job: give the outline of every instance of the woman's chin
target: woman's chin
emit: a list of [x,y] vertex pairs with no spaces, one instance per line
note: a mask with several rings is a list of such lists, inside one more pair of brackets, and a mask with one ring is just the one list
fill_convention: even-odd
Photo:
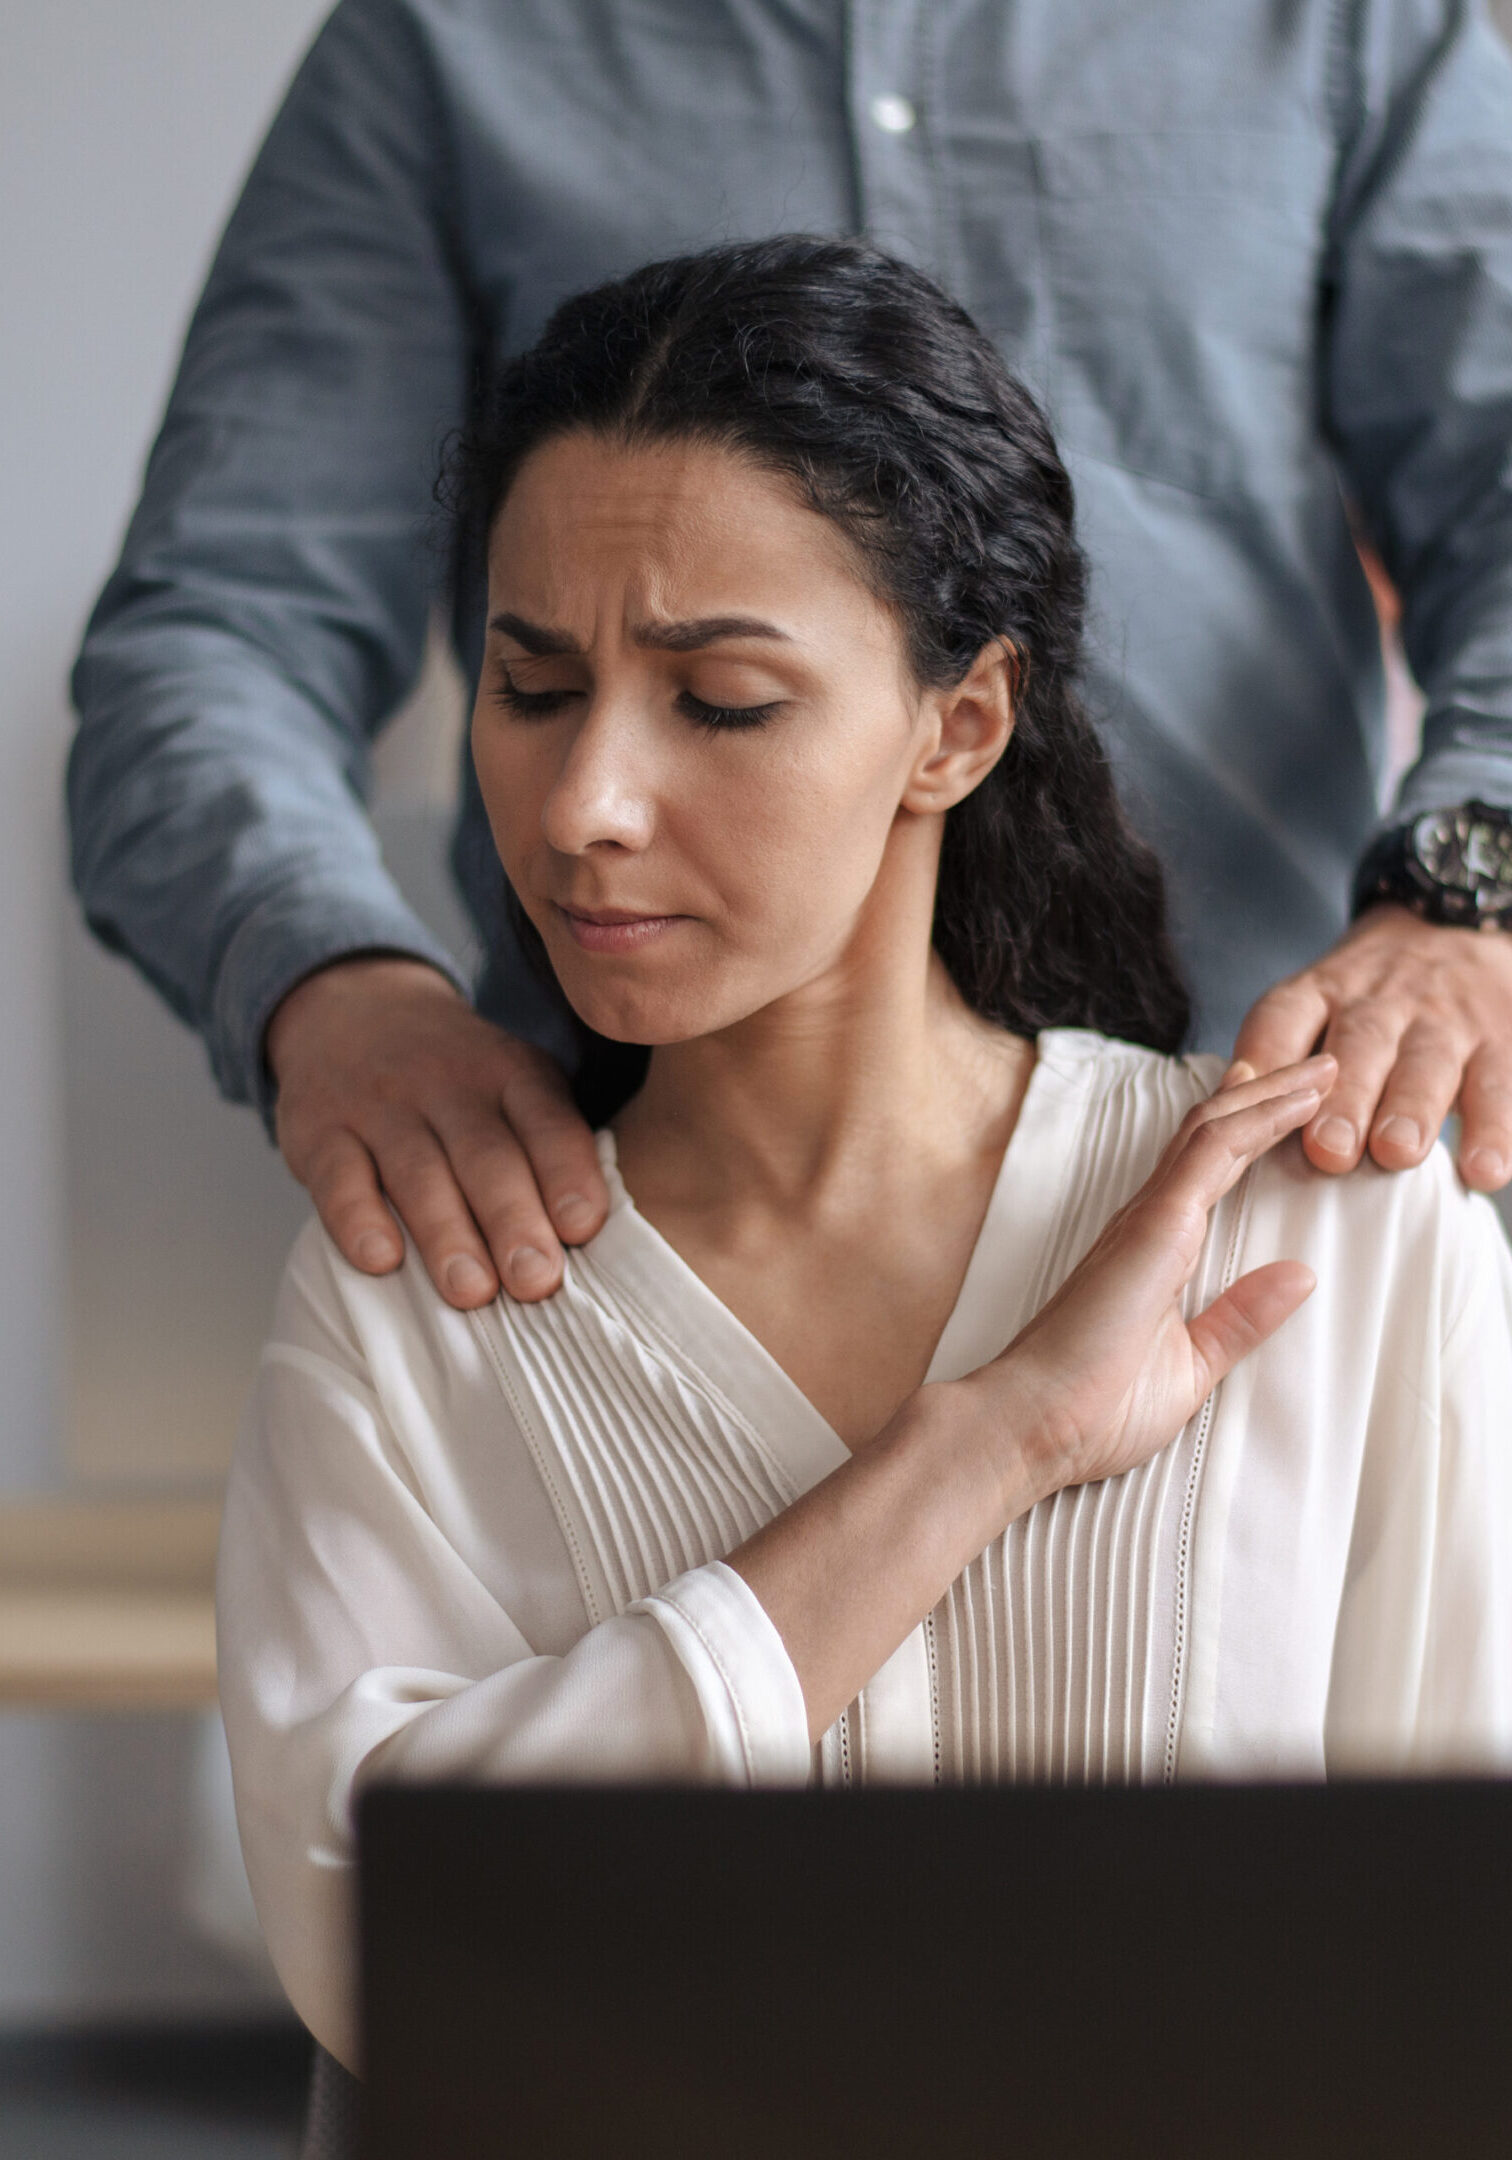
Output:
[[714,1031],[720,1022],[711,1019],[702,999],[584,986],[563,983],[564,991],[576,1015],[587,1027],[608,1040],[651,1047],[690,1040]]
[[650,1047],[690,1041],[716,1033],[746,1018],[770,1000],[772,993],[766,969],[723,956],[645,953],[611,957],[586,953],[566,939],[548,939],[548,956],[561,989],[581,1022],[607,1040]]

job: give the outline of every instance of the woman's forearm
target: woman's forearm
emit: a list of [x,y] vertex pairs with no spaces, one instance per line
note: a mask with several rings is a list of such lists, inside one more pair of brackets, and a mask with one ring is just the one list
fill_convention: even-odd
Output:
[[745,1579],[780,1633],[804,1692],[811,1738],[817,1739],[934,1606],[965,1567],[1014,1519],[1064,1481],[1049,1474],[1003,1424],[1001,1402],[989,1403],[975,1380],[926,1386],[913,1395],[875,1440],[729,1555],[727,1564]]

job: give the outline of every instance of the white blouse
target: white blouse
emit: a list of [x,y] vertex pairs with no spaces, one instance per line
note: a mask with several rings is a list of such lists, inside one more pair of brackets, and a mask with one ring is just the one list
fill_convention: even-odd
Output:
[[[738,1784],[1025,1779],[1112,1781],[1512,1767],[1512,1259],[1488,1204],[1461,1191],[1442,1148],[1416,1173],[1321,1179],[1288,1142],[1216,1209],[1192,1299],[1204,1304],[1237,1275],[1274,1257],[1308,1260],[1319,1288],[1274,1341],[1231,1375],[1170,1447],[1136,1472],[1049,1498],[993,1541],[812,1752],[798,1680],[764,1608],[721,1557],[846,1458],[843,1443],[778,1365],[633,1207],[602,1135],[612,1213],[549,1302],[459,1315],[438,1298],[417,1258],[384,1279],[356,1273],[312,1222],[292,1254],[228,1493],[220,1572],[221,1689],[249,1876],[272,1954],[296,2008],[333,2053],[353,2060],[348,1901],[353,1790],[365,1779],[698,1780]],[[1047,1031],[960,1296],[929,1369],[936,1380],[968,1373],[1011,1341],[1147,1174],[1182,1115],[1216,1083],[1217,1060],[1170,1060],[1085,1032]]]

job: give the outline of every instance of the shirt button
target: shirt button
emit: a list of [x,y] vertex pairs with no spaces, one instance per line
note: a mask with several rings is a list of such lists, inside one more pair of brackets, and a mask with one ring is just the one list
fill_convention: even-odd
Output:
[[888,134],[905,134],[915,126],[917,117],[915,107],[908,99],[896,94],[881,94],[872,99],[869,113],[875,125]]

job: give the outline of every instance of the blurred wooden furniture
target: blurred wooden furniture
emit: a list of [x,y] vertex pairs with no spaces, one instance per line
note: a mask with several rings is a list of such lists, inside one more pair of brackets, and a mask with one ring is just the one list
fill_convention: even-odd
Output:
[[220,1509],[216,1499],[81,1499],[67,1495],[0,1500],[0,1707],[53,1708],[80,1711],[187,1709],[208,1706],[215,1701],[214,1568]]

